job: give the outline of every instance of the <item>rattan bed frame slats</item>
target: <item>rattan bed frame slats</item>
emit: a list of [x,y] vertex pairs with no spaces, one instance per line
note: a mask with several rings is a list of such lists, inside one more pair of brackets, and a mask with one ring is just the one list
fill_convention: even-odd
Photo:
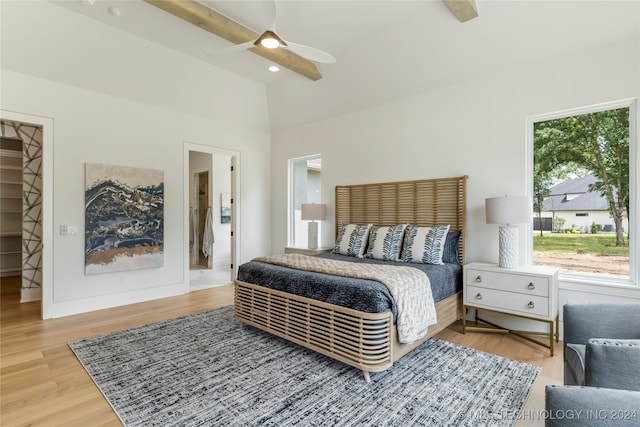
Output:
[[302,297],[292,300],[290,294],[243,282],[236,281],[235,293],[235,314],[242,322],[255,326],[366,371],[375,372],[387,369],[392,363],[392,317],[390,312],[380,313],[364,313]]
[[[339,223],[352,223],[381,225],[414,224],[420,226],[429,226],[450,224],[452,230],[464,230],[466,219],[466,202],[465,197],[467,176],[389,183],[337,186],[335,190],[336,208],[336,234]],[[465,261],[464,238],[463,232],[459,241],[458,254],[459,262],[463,265]]]
[[[438,323],[429,327],[429,332],[426,337],[411,344],[399,344],[391,312],[379,313],[366,313],[236,280],[235,285],[235,317],[243,323],[249,324],[363,370],[365,381],[370,381],[369,372],[378,372],[389,368],[393,362],[459,318],[461,311],[461,295],[457,293],[436,304]],[[376,184],[341,186],[336,187],[336,228],[339,223],[369,223],[382,226],[408,223],[425,226],[450,224],[452,230],[461,230],[458,246],[458,257],[462,266],[465,260],[466,194],[466,175],[462,177]]]

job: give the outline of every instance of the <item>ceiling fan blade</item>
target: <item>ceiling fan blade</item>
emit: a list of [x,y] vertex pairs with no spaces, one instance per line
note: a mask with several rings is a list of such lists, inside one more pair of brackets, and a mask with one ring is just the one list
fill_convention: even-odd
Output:
[[230,46],[218,51],[218,53],[223,54],[240,51],[241,50],[245,50],[254,47],[254,44],[255,40],[251,40],[251,41]]
[[287,40],[285,42],[287,46],[283,48],[290,50],[298,55],[315,62],[324,63],[335,63],[336,59],[330,54],[321,50],[308,46],[291,42]]

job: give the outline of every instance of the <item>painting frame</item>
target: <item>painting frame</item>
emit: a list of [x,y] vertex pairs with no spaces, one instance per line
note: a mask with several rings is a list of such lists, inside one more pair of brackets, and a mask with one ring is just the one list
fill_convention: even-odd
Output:
[[163,170],[85,162],[85,275],[163,267],[164,249],[164,174]]

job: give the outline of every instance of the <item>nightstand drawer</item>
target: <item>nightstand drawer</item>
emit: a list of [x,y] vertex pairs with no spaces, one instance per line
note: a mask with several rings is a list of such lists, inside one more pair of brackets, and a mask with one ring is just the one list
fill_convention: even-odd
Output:
[[[475,262],[466,264],[464,268],[462,332],[471,331],[510,332],[549,349],[552,357],[554,353],[554,338],[557,343],[559,338],[557,301],[558,285],[558,271],[554,268],[534,266],[521,266],[511,269],[501,268],[495,264]],[[550,340],[546,343],[536,338],[541,332],[528,332],[519,325],[513,325],[514,329],[504,324],[509,319],[481,318],[477,313],[486,311],[513,316],[546,323],[549,329],[549,333],[541,333]],[[467,327],[467,314],[470,309],[475,312],[475,324]]]
[[535,296],[549,297],[549,289],[550,285],[548,277],[509,273],[508,270],[504,272],[496,272],[469,268],[466,272],[467,278],[466,284],[474,286],[510,292],[520,293]]
[[549,311],[549,299],[545,297],[534,295],[530,295],[474,286],[467,286],[465,296],[465,304],[471,306],[514,313],[527,316],[548,318],[550,316]]

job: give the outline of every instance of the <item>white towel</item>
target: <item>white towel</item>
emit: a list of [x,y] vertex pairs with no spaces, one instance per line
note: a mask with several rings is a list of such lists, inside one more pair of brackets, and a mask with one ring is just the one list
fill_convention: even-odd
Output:
[[197,226],[194,215],[194,209],[190,206],[189,215],[189,246],[191,254],[191,262],[195,264],[197,257],[197,251],[195,241],[197,237]]
[[213,228],[213,219],[211,211],[211,208],[208,208],[206,218],[203,239],[202,251],[205,257],[211,257],[213,250],[214,239]]

